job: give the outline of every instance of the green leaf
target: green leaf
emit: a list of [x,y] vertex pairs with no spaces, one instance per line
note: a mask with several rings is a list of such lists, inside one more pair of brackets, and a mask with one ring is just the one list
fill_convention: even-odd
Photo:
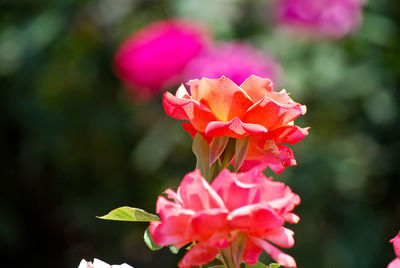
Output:
[[225,149],[226,146],[228,142],[229,138],[228,136],[224,136],[220,137],[215,137],[211,142],[209,152],[209,165],[212,165],[221,155]]
[[102,216],[97,216],[97,218],[108,220],[122,221],[143,222],[158,221],[160,220],[158,216],[147,212],[141,209],[125,206],[113,210],[106,215]]
[[192,149],[193,152],[196,156],[197,161],[196,165],[196,169],[199,169],[201,173],[205,178],[209,180],[211,175],[210,173],[209,156],[209,146],[207,142],[200,133],[197,133],[194,138],[193,140]]
[[171,245],[172,246],[169,246],[170,251],[174,254],[177,254],[178,253],[180,249],[175,247]]
[[246,263],[245,268],[279,268],[280,266],[279,264],[273,263],[268,266],[267,266],[264,264],[260,262],[257,262],[257,264],[253,266],[251,266],[247,264]]
[[151,250],[155,251],[160,250],[160,249],[164,247],[163,246],[157,245],[153,240],[150,234],[149,229],[150,228],[147,228],[144,234],[144,240],[146,244]]
[[272,263],[267,267],[270,268],[279,268],[280,266],[280,265],[276,263]]
[[240,138],[236,139],[235,152],[234,171],[235,172],[237,172],[239,169],[243,162],[248,149],[249,143],[249,137],[243,137],[245,138]]
[[225,268],[225,266],[223,265],[218,265],[209,267],[210,268]]

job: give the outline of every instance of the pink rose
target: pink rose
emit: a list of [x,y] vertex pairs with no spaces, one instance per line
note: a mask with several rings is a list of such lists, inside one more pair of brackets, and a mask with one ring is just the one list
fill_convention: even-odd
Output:
[[135,33],[130,37],[119,47],[114,60],[115,73],[121,79],[139,96],[149,96],[157,94],[163,89],[181,83],[181,74],[187,63],[201,52],[209,44],[209,36],[206,30],[195,23],[184,20],[166,20],[153,23],[147,26]]
[[394,250],[397,257],[389,264],[387,268],[400,268],[400,231],[397,236],[390,240],[391,243],[393,243]]
[[198,131],[209,141],[214,137],[227,136],[233,138],[240,138],[249,136],[250,144],[241,169],[247,170],[257,165],[266,164],[277,173],[281,172],[287,167],[296,163],[291,149],[281,143],[293,144],[303,139],[308,133],[308,128],[301,128],[292,124],[295,119],[306,112],[306,107],[293,101],[285,91],[275,92],[272,87],[272,83],[269,79],[265,79],[255,76],[251,76],[238,86],[228,78],[210,79],[204,78],[200,80],[195,79],[188,82],[190,86],[190,95],[183,85],[178,90],[175,96],[168,92],[164,94],[163,103],[166,113],[175,118],[190,121],[183,126],[193,137]]
[[193,79],[201,79],[202,77],[213,78],[218,78],[223,75],[229,78],[238,85],[242,83],[251,75],[255,75],[261,77],[269,77],[272,81],[277,81],[280,73],[280,66],[271,58],[248,45],[236,42],[218,44],[209,49],[205,50],[198,56],[191,61],[186,67],[184,73],[184,82]]
[[95,258],[93,262],[94,263],[85,261],[87,260],[82,259],[78,268],[133,268],[133,267],[127,264],[115,265],[110,265],[100,260]]
[[297,30],[304,30],[312,34],[333,37],[340,37],[348,33],[357,27],[361,19],[361,13],[362,9],[361,0],[278,0],[276,3],[276,14],[278,21]]
[[157,199],[157,212],[162,220],[150,222],[150,232],[155,242],[160,245],[172,245],[179,248],[195,242],[179,263],[180,268],[190,267],[204,264],[212,260],[219,254],[223,257],[229,256],[238,266],[241,261],[253,266],[257,261],[260,253],[264,250],[278,263],[287,267],[296,267],[295,260],[271,244],[286,248],[294,246],[293,231],[282,226],[286,222],[295,223],[299,222],[299,217],[291,212],[300,202],[300,197],[292,192],[289,187],[280,182],[275,182],[264,176],[261,169],[255,168],[247,172],[241,173],[231,173],[227,170],[223,170],[210,185],[197,170],[186,175],[175,193],[171,188],[165,191],[171,201],[161,196]]

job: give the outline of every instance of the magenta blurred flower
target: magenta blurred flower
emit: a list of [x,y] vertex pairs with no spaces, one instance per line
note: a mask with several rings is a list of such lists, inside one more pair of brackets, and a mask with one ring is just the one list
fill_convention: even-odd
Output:
[[311,34],[319,36],[340,37],[348,33],[358,26],[361,19],[361,11],[362,5],[361,0],[278,0],[276,3],[276,12],[277,20],[283,24],[294,28],[297,30],[303,30]]
[[120,265],[111,265],[104,262],[100,260],[95,258],[93,262],[94,263],[85,261],[87,260],[82,259],[78,268],[133,268],[133,267],[125,263]]
[[201,79],[202,77],[213,78],[218,78],[224,75],[229,78],[235,83],[239,85],[251,75],[267,78],[277,82],[280,71],[280,66],[271,58],[261,53],[248,45],[236,42],[232,43],[224,43],[216,45],[210,49],[206,50],[190,62],[185,69],[184,76],[184,80],[187,81],[193,79]]
[[135,33],[125,41],[119,48],[115,56],[114,63],[115,74],[126,83],[129,88],[133,90],[135,94],[143,97],[155,95],[162,90],[181,82],[181,74],[184,68],[189,61],[200,53],[209,44],[211,39],[208,34],[205,28],[190,21],[177,19],[175,20],[166,20],[153,23],[147,26]]
[[397,257],[389,264],[387,268],[400,268],[400,231],[397,236],[390,240],[391,243],[393,243],[394,250]]

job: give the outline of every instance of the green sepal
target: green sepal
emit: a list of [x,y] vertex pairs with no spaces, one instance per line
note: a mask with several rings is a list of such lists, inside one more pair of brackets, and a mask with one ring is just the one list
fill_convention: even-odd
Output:
[[244,160],[246,154],[248,150],[249,142],[249,137],[243,137],[245,138],[240,138],[236,139],[235,152],[234,168],[234,172],[237,172],[242,164]]
[[196,165],[196,169],[199,169],[201,173],[207,180],[211,179],[209,160],[209,146],[207,142],[200,133],[196,133],[195,137],[194,137],[192,146],[192,150],[196,157],[197,162]]
[[228,136],[223,136],[219,137],[215,137],[211,142],[209,150],[209,165],[212,165],[221,155],[225,149],[226,146],[228,142],[229,138]]
[[158,216],[147,212],[141,209],[125,206],[113,210],[107,214],[103,216],[97,216],[97,218],[107,220],[123,221],[142,222],[159,221],[160,219]]
[[221,168],[224,169],[228,167],[234,156],[235,152],[235,143],[236,143],[235,139],[231,138],[230,137],[226,146],[225,150],[221,156],[220,155]]
[[163,246],[157,245],[153,240],[150,234],[149,229],[150,228],[147,228],[144,234],[144,241],[147,246],[152,250],[155,251],[159,250],[163,248]]

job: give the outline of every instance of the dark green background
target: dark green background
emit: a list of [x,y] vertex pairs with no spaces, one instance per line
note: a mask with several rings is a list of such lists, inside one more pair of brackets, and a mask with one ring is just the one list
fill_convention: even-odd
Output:
[[176,187],[185,174],[194,168],[195,159],[190,150],[191,138],[181,130],[179,123],[163,114],[161,96],[145,103],[130,100],[112,71],[112,58],[119,44],[133,31],[155,20],[179,16],[186,16],[204,21],[214,32],[217,40],[242,40],[277,58],[283,69],[284,79],[276,85],[277,89],[285,87],[295,100],[307,105],[308,113],[297,121],[298,126],[312,126],[309,137],[293,147],[299,166],[289,168],[276,178],[290,185],[302,198],[302,204],[295,210],[301,217],[300,223],[289,227],[295,230],[296,247],[285,251],[295,257],[300,268],[317,267],[385,267],[395,256],[389,239],[395,236],[400,228],[400,124],[399,90],[400,86],[400,6],[397,0],[369,0],[365,6],[363,24],[354,34],[339,40],[311,40],[299,37],[273,24],[267,1],[222,0],[178,0],[152,1],[148,0],[48,1],[44,0],[24,1],[0,1],[0,177],[0,253],[1,267],[77,267],[82,258],[91,259],[96,257],[113,264],[126,262],[135,267],[175,267],[181,255],[174,256],[166,250],[151,252],[144,244],[142,237],[147,224],[102,221],[94,218],[122,205],[137,206],[154,213],[157,195],[169,187]]

